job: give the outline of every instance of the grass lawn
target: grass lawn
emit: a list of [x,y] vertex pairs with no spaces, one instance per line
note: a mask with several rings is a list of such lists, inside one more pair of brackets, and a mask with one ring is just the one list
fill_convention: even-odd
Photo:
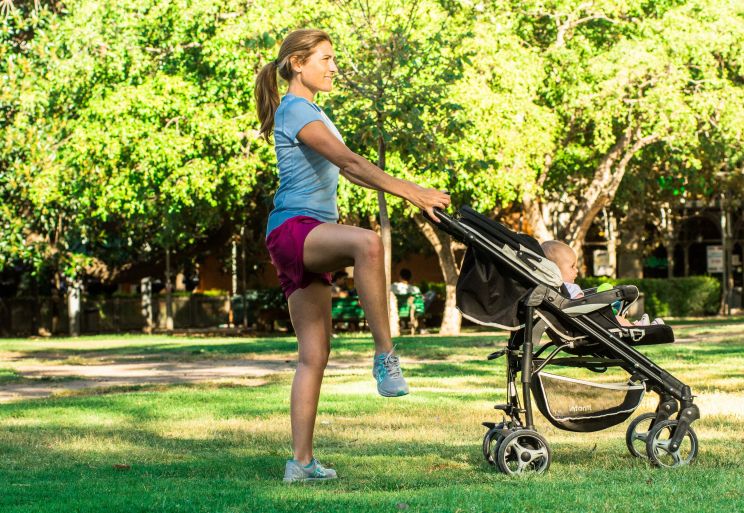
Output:
[[[504,336],[471,334],[460,337],[402,337],[396,341],[413,394],[405,398],[387,399],[377,396],[370,371],[372,341],[367,335],[334,338],[332,360],[363,364],[330,371],[324,383],[316,432],[316,455],[342,476],[337,482],[287,486],[281,482],[285,461],[290,454],[288,402],[291,374],[281,373],[240,385],[149,386],[110,393],[90,393],[0,405],[0,512],[5,513],[52,512],[271,512],[420,511],[424,512],[519,511],[703,512],[742,511],[744,491],[744,323],[683,323],[674,328],[680,343],[643,349],[645,353],[694,389],[703,418],[695,424],[701,450],[695,465],[678,469],[656,469],[628,454],[624,440],[626,423],[598,433],[578,434],[559,431],[538,415],[537,428],[550,442],[554,460],[546,475],[511,478],[494,471],[481,457],[482,421],[501,419],[491,405],[504,400],[504,360],[488,362],[484,356],[505,342]],[[9,357],[42,361],[90,363],[132,358],[157,361],[219,358],[294,359],[295,340],[291,338],[230,339],[107,336],[75,339],[0,340],[0,385],[15,380]]]

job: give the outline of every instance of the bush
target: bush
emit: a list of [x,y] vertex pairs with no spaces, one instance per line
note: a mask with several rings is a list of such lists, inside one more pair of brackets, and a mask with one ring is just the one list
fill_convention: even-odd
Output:
[[[223,297],[229,295],[228,291],[220,289],[208,289],[200,292],[197,294],[207,297]],[[193,294],[187,291],[177,291],[180,292],[186,292],[182,295],[188,296]]]
[[424,280],[420,283],[419,287],[422,293],[423,294],[430,290],[434,291],[438,296],[444,298],[446,295],[446,284],[443,282],[428,282]]
[[636,285],[644,295],[644,305],[645,311],[650,317],[715,315],[719,311],[721,294],[720,282],[716,278],[705,276],[685,277],[661,279],[612,279],[604,277],[594,278],[581,278],[576,281],[582,288],[592,288],[606,282],[615,285]]

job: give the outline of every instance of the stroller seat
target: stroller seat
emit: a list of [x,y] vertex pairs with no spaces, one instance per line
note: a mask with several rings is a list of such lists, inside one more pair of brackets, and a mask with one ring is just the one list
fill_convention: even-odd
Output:
[[[673,330],[671,326],[665,325],[629,326],[622,326],[618,325],[606,329],[614,334],[624,342],[631,346],[637,346],[656,345],[674,343],[675,339]],[[571,340],[575,341],[575,346],[588,347],[597,345],[588,341],[586,336],[567,330],[571,335],[567,336],[559,329],[550,329],[547,333],[551,340],[558,342],[562,340]]]
[[[587,315],[600,324],[603,328],[617,336],[631,346],[650,345],[673,343],[675,339],[673,329],[667,325],[623,326],[618,323],[611,305],[620,302],[620,313],[624,315],[640,295],[637,287],[630,285],[622,285],[600,293],[595,293],[596,289],[586,289],[584,297],[573,299],[561,298],[554,302],[561,311],[572,317]],[[537,315],[544,318],[549,326],[565,339],[574,340],[581,340],[587,338],[580,333],[567,327],[555,316],[538,311]]]

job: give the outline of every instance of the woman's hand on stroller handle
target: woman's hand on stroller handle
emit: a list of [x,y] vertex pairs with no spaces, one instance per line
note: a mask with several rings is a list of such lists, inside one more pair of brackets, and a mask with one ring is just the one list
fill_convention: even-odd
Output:
[[431,188],[425,188],[411,182],[412,187],[406,199],[411,203],[420,209],[431,219],[436,222],[439,222],[439,218],[434,213],[435,209],[446,209],[449,205],[451,201],[448,193]]

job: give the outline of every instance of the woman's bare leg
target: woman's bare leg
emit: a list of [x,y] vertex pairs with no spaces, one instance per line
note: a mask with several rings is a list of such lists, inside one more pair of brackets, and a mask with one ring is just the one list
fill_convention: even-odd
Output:
[[332,272],[340,268],[353,265],[355,269],[354,280],[375,344],[376,354],[389,352],[392,348],[386,292],[386,281],[384,269],[384,252],[380,237],[373,231],[357,227],[328,223],[324,223],[313,229],[304,240],[304,264],[307,269],[314,272]]
[[299,289],[292,293],[288,300],[290,317],[298,339],[299,359],[292,386],[291,399],[291,423],[294,455],[294,459],[307,466],[313,456],[313,436],[321,385],[330,350],[331,326],[331,291],[329,286],[316,280],[304,289]]

